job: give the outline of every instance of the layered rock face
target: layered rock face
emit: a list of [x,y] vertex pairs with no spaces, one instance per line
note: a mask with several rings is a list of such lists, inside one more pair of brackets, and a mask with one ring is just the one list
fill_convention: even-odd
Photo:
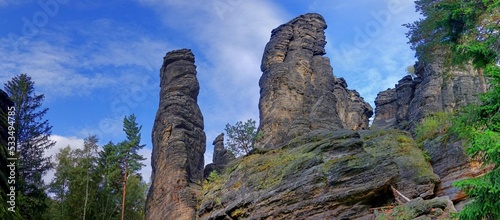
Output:
[[394,88],[379,93],[375,101],[376,107],[376,113],[373,126],[381,129],[396,128],[412,131],[415,127],[426,115],[438,112],[449,112],[473,103],[478,102],[478,96],[481,92],[480,81],[476,71],[470,68],[466,69],[458,69],[448,70],[444,68],[439,64],[431,64],[425,65],[420,63],[415,65],[415,73],[417,77],[414,79],[410,76],[403,77]]
[[221,134],[217,136],[215,140],[213,141],[214,149],[212,163],[207,165],[205,168],[204,173],[204,177],[207,178],[211,172],[215,170],[219,173],[221,173],[226,165],[231,161],[235,159],[235,156],[227,150],[224,146],[224,133],[221,133]]
[[425,198],[434,196],[434,189],[439,180],[426,160],[423,153],[412,139],[408,132],[394,130],[390,131],[360,131],[338,130],[336,131],[314,131],[295,138],[280,149],[264,150],[256,154],[238,158],[227,165],[226,171],[215,180],[204,185],[204,190],[198,214],[200,220],[227,219],[376,219],[373,209],[395,203],[390,187],[394,187],[409,198]]
[[160,73],[161,81],[160,102],[152,133],[153,148],[152,157],[152,183],[148,195],[146,205],[146,219],[195,219],[197,196],[201,188],[201,182],[203,178],[204,158],[206,137],[204,131],[203,117],[197,103],[197,98],[199,91],[199,85],[196,75],[196,69],[194,56],[190,50],[185,49],[167,52]]
[[287,141],[299,135],[313,130],[324,129],[362,129],[368,127],[368,120],[372,114],[372,108],[354,91],[348,90],[344,80],[335,78],[328,58],[324,57],[326,44],[324,31],[327,27],[322,15],[310,13],[300,16],[280,26],[272,31],[271,38],[264,51],[261,67],[263,74],[259,82],[260,88],[260,100],[259,104],[260,116],[260,123],[259,130],[262,134],[262,138],[257,145],[266,148],[275,148]]
[[[394,89],[389,89],[379,93],[375,101],[376,107],[376,113],[373,126],[380,129],[398,128],[412,132],[425,116],[438,112],[450,112],[478,101],[478,94],[482,92],[480,81],[476,71],[470,68],[449,70],[442,67],[438,64],[415,64],[416,78],[406,76],[400,80]],[[471,160],[466,154],[464,148],[465,143],[452,137],[439,136],[433,140],[429,140],[424,144],[424,148],[429,154],[434,171],[442,180],[437,189],[437,196],[447,196],[456,203],[467,198],[459,189],[452,187],[453,182],[462,179],[479,175],[484,172],[479,163]]]

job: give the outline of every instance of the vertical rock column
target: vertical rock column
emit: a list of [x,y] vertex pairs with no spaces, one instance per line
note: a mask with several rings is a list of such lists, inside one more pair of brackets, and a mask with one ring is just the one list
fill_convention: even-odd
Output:
[[163,219],[195,219],[197,197],[203,177],[204,158],[206,139],[202,114],[197,103],[197,98],[199,91],[199,85],[196,75],[195,57],[189,49],[182,49],[169,52],[164,58],[164,62],[160,71],[161,79],[160,103],[154,124],[152,134],[153,149],[152,156],[152,182],[146,202],[146,219],[158,220]]
[[291,139],[309,131],[321,129],[359,129],[366,128],[372,112],[371,107],[360,98],[358,93],[347,89],[347,83],[340,83],[334,76],[330,61],[325,55],[326,40],[324,31],[327,27],[324,19],[320,14],[310,13],[299,16],[287,23],[280,26],[272,31],[271,37],[265,48],[262,60],[261,69],[263,73],[259,81],[260,89],[260,100],[259,104],[260,116],[260,123],[259,130],[262,134],[262,139],[257,143],[258,147],[275,148]]

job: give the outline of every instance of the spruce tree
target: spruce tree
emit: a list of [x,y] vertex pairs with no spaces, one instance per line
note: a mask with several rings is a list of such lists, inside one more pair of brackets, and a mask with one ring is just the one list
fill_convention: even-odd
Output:
[[39,219],[47,207],[46,200],[45,185],[42,178],[52,166],[50,155],[45,157],[44,152],[55,145],[55,141],[49,139],[52,127],[44,117],[49,108],[42,108],[42,103],[44,99],[44,94],[38,95],[34,93],[34,83],[27,74],[21,74],[13,78],[5,84],[5,90],[14,103],[15,109],[15,126],[16,148],[19,155],[18,166],[18,200],[23,216],[27,219]]

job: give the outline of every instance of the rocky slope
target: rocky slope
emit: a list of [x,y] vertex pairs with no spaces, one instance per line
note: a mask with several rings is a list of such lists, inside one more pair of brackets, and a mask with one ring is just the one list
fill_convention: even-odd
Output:
[[439,178],[433,173],[429,163],[425,160],[424,155],[407,132],[399,131],[361,131],[338,130],[336,131],[314,131],[294,139],[279,149],[265,151],[238,159],[229,163],[224,173],[209,182],[205,182],[198,215],[202,219],[374,219],[375,215],[372,209],[393,203],[395,198],[390,190],[391,185],[410,198],[421,197],[432,197],[435,184],[439,182]]
[[257,145],[267,148],[275,148],[301,134],[318,129],[351,129],[355,130],[368,128],[368,120],[373,114],[371,106],[362,99],[356,91],[348,90],[346,82],[341,78],[336,78],[333,74],[329,59],[324,56],[326,44],[324,30],[328,27],[320,14],[306,14],[298,17],[272,31],[271,38],[265,49],[262,60],[261,69],[263,73],[259,83],[261,89],[259,106],[260,114],[260,123],[259,130],[262,134],[263,138]]
[[196,67],[194,63],[194,56],[190,50],[184,49],[170,52],[166,54],[160,73],[161,81],[160,102],[152,133],[153,148],[152,157],[152,181],[146,204],[146,219],[195,219],[197,195],[201,187],[201,182],[203,178],[204,158],[206,140],[205,136],[203,118],[197,103],[197,98],[199,90],[199,85],[196,75]]

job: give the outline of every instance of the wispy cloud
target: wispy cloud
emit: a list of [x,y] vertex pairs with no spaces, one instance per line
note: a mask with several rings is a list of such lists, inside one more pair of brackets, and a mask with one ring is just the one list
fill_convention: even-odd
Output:
[[[13,39],[5,38],[0,39],[0,67],[3,73],[0,77],[0,81],[6,81],[19,73],[27,73],[33,78],[41,92],[46,94],[46,97],[88,96],[96,89],[122,85],[128,82],[136,82],[145,77],[143,73],[152,74],[158,67],[160,62],[168,43],[163,39],[158,39],[151,35],[144,34],[142,30],[137,30],[109,20],[94,20],[89,24],[81,23],[77,24],[71,23],[53,28],[42,29],[39,37],[23,42],[17,49],[12,50]],[[78,46],[73,45],[76,37],[84,39]]]
[[[353,14],[349,17],[355,17],[360,21],[351,23],[348,19],[341,22],[347,23],[347,25],[337,22],[327,29],[327,40],[330,42],[327,46],[327,51],[332,59],[332,65],[336,76],[346,78],[350,88],[358,90],[363,97],[374,107],[374,100],[378,92],[394,87],[394,84],[406,74],[405,69],[408,65],[413,65],[415,60],[413,53],[407,44],[407,40],[404,34],[406,31],[402,24],[414,21],[419,17],[414,11],[414,3],[410,1],[386,0],[382,3],[363,0],[356,2],[362,5],[356,8],[355,4],[344,5],[342,10],[346,10]],[[335,21],[335,11],[327,14],[327,20]],[[339,39],[339,31],[350,33],[349,37],[344,36]]]
[[[190,2],[180,1],[138,0],[143,4],[155,8],[159,16],[163,16],[164,25],[174,28],[195,43],[194,52],[197,58],[198,78],[202,82],[199,103],[204,114],[207,136],[207,143],[211,142],[216,136],[222,132],[226,123],[233,123],[251,118],[258,120],[258,106],[259,92],[258,81],[261,75],[260,64],[262,55],[265,45],[270,37],[271,30],[291,18],[278,7],[267,1],[244,1],[240,0],[230,1],[215,0],[210,3],[206,2]],[[207,155],[211,152],[212,146],[207,144]],[[196,19],[192,16],[196,14]]]

